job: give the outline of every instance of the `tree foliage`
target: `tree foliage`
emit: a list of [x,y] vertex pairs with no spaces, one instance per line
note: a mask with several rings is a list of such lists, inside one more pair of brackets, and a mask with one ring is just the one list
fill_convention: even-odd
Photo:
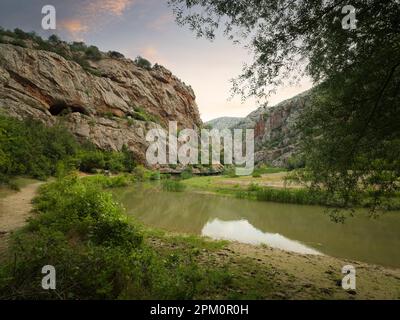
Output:
[[27,119],[23,121],[0,115],[0,183],[9,182],[10,178],[20,175],[25,175],[40,179],[45,179],[51,176],[58,175],[62,170],[65,174],[72,170],[79,169],[85,172],[93,172],[97,170],[107,170],[113,172],[132,172],[136,165],[134,154],[125,146],[118,152],[99,150],[89,142],[79,143],[76,139],[67,129],[60,125],[56,125],[52,127],[47,127],[38,121]]
[[261,99],[265,98],[287,79],[295,80],[299,76],[308,75],[313,79],[315,87],[311,95],[311,100],[300,118],[299,125],[303,143],[302,149],[306,162],[306,169],[298,171],[297,178],[312,188],[328,190],[332,200],[338,201],[338,206],[350,207],[363,194],[368,193],[372,200],[372,212],[383,207],[399,189],[400,164],[399,160],[400,150],[400,25],[397,20],[400,15],[400,5],[398,1],[364,0],[355,0],[350,3],[356,10],[356,29],[343,29],[342,21],[346,14],[341,11],[348,2],[341,0],[298,0],[252,0],[240,1],[218,0],[169,0],[179,22],[195,31],[197,35],[213,39],[221,28],[230,39],[247,45],[254,57],[253,63],[245,66],[241,75],[233,81],[233,91],[245,97],[255,96]]
[[136,65],[147,70],[149,70],[153,67],[152,66],[151,62],[144,58],[140,56],[138,56],[134,61]]

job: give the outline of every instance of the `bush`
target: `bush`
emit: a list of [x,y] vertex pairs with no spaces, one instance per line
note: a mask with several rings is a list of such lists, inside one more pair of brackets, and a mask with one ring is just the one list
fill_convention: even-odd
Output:
[[193,171],[192,167],[187,167],[182,173],[181,171],[180,178],[183,180],[189,179],[193,177]]
[[238,177],[236,173],[236,170],[234,166],[226,166],[225,165],[223,174],[228,177],[230,178],[234,178]]
[[156,181],[161,179],[160,172],[158,171],[154,172],[152,172],[150,176],[150,180]]
[[117,188],[124,187],[128,186],[131,182],[129,178],[126,176],[121,175],[119,176],[111,177],[107,177],[103,175],[94,175],[96,176],[86,177],[83,180],[88,183],[91,183],[97,186],[99,186],[103,188]]
[[312,191],[305,189],[283,189],[263,188],[259,188],[256,192],[256,199],[260,201],[268,201],[286,203],[302,204],[313,205],[326,205],[327,201],[326,194],[322,192]]
[[123,172],[126,170],[124,163],[125,161],[125,156],[123,153],[119,152],[106,152],[108,153],[104,153],[105,166],[104,168],[114,173]]
[[48,41],[51,43],[53,43],[57,44],[61,42],[61,40],[57,35],[53,34],[54,35],[49,36]]
[[116,51],[109,51],[108,54],[111,58],[118,59],[122,59],[126,57],[123,54]]
[[161,122],[160,118],[154,115],[148,113],[147,111],[140,107],[135,107],[134,109],[133,118],[140,121],[152,122],[156,123],[161,124]]
[[129,172],[133,172],[134,169],[136,165],[136,162],[134,154],[131,150],[130,151],[126,145],[123,145],[121,152],[122,152],[123,156],[123,165],[126,171]]
[[21,47],[25,48],[27,47],[24,41],[25,40],[20,39],[16,39],[12,41],[11,40],[10,44]]
[[162,187],[164,191],[175,192],[182,192],[184,191],[186,187],[182,182],[175,180],[162,180]]
[[133,173],[135,177],[138,181],[143,181],[145,180],[146,170],[142,165],[138,165],[133,171]]
[[14,28],[14,33],[17,38],[23,40],[25,40],[31,38],[31,36],[29,34],[18,28],[16,28],[15,30]]
[[70,46],[71,51],[84,52],[87,50],[87,47],[85,43],[83,42],[73,42]]
[[31,120],[20,121],[12,118],[5,117],[0,115],[0,175],[3,181],[7,177],[19,175],[26,175],[41,179],[45,179],[51,175],[55,175],[60,162],[64,162],[64,166],[69,169],[72,166],[73,158],[76,157],[80,147],[75,138],[64,128],[60,126],[56,126],[48,128],[39,122]]
[[262,176],[260,171],[256,169],[253,171],[252,177],[255,178],[261,178]]
[[100,50],[95,46],[91,46],[87,48],[85,52],[85,55],[87,59],[94,60],[96,61],[101,59],[102,57]]
[[105,169],[106,165],[106,164],[103,153],[99,151],[95,150],[97,151],[84,151],[84,152],[80,154],[80,170],[84,172],[90,173],[94,173],[97,169],[101,169],[99,170]]
[[288,163],[287,165],[289,170],[299,169],[300,168],[304,168],[305,166],[305,159],[304,155],[294,155],[288,159]]
[[140,56],[139,56],[135,59],[134,63],[138,66],[142,68],[147,70],[151,70],[152,66],[151,62],[144,58]]

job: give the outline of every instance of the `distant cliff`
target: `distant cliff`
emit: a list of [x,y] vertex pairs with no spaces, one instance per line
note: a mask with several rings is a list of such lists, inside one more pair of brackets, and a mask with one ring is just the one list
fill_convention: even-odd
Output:
[[33,117],[49,125],[62,121],[77,137],[88,139],[101,149],[120,150],[125,144],[134,152],[139,161],[144,161],[145,151],[148,145],[145,139],[146,129],[167,125],[168,121],[177,121],[180,127],[194,128],[202,125],[193,90],[182,82],[164,67],[157,65],[151,68],[144,68],[117,53],[100,53],[93,59],[87,58],[84,65],[68,58],[72,56],[81,59],[64,41],[59,43],[62,54],[41,49],[40,45],[29,39],[17,45],[13,42],[9,43],[3,39],[0,44],[0,112],[19,118]]
[[245,118],[231,117],[221,117],[209,121],[205,123],[205,124],[213,129],[223,130],[224,129],[234,128],[237,124],[241,122]]
[[309,96],[310,90],[284,101],[273,107],[262,107],[251,113],[239,123],[235,125],[235,128],[250,128],[255,130],[255,162],[259,164],[264,163],[275,166],[287,166],[290,158],[298,150],[299,136],[295,129],[295,122],[302,110],[309,100]]

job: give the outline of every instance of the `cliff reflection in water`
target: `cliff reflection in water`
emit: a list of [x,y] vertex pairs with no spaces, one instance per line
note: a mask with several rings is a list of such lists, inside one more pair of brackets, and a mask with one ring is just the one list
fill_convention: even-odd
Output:
[[321,253],[300,243],[300,242],[291,240],[277,233],[273,233],[263,232],[257,229],[246,220],[230,221],[222,221],[218,219],[214,219],[213,221],[207,223],[202,230],[201,234],[215,239],[237,241],[244,243],[259,245],[260,244],[266,244],[270,247],[303,254],[310,254],[319,255]]
[[342,258],[351,259],[395,267],[400,267],[400,256],[398,250],[400,246],[400,212],[389,212],[376,219],[370,219],[366,214],[357,212],[353,218],[348,218],[344,224],[333,223],[322,207],[253,201],[213,195],[185,192],[179,193],[165,192],[155,185],[145,188],[141,185],[131,187],[114,190],[116,198],[123,203],[129,215],[136,217],[140,221],[149,226],[175,232],[210,236],[214,238],[220,238],[239,241],[247,243],[265,243],[273,247],[291,251],[306,253],[319,253]]

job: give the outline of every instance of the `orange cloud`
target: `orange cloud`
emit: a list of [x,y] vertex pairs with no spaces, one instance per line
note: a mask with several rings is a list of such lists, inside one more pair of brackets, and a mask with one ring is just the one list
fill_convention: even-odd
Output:
[[76,36],[82,33],[84,33],[88,31],[88,26],[84,25],[79,19],[68,19],[61,21],[59,24],[60,27],[70,33],[71,35]]
[[150,60],[154,62],[155,61],[156,61],[159,56],[157,49],[151,46],[148,46],[140,50],[140,54],[145,58]]
[[102,13],[107,12],[116,15],[121,16],[128,7],[133,4],[134,0],[93,0],[89,2],[88,8],[89,12],[94,13]]
[[131,5],[138,0],[85,0],[79,10],[73,17],[62,20],[59,24],[60,28],[68,32],[70,36],[77,40],[83,40],[81,36],[90,30],[101,28],[99,24],[99,19],[101,19],[104,25],[106,17],[107,15],[110,19],[113,16],[122,16],[125,11]]

